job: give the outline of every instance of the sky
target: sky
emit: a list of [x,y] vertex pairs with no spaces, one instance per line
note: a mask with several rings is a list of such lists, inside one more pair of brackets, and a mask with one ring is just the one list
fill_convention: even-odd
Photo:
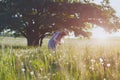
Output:
[[[110,0],[110,5],[115,9],[117,17],[118,16],[120,16],[120,0]],[[101,1],[104,1],[102,0],[94,0],[95,2],[99,4]]]
[[[120,37],[120,29],[118,32],[110,34],[104,31],[104,29],[103,29],[98,26],[99,27],[94,28],[91,30],[93,34],[92,37],[95,38],[100,38],[113,37]],[[120,0],[110,0],[110,4],[114,9],[116,12],[116,14],[119,18],[120,16]],[[99,3],[103,0],[93,0],[97,2],[95,3]]]
[[116,15],[120,17],[120,0],[110,0],[110,3],[112,7],[116,10]]

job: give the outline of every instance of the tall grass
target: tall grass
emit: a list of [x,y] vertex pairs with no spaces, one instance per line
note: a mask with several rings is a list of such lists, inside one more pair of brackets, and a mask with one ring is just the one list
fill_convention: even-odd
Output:
[[[47,41],[49,40],[45,39],[42,47],[27,47],[25,43],[27,42],[23,42],[19,43],[20,44],[10,42],[8,45],[3,43],[1,39],[0,58],[0,80],[119,80],[120,78],[120,39],[108,39],[104,40],[90,39],[92,40],[67,39],[64,44],[57,47],[57,49],[56,53],[53,51],[49,51],[47,48]],[[14,42],[17,40],[19,41],[23,41],[20,39],[16,39]],[[23,43],[23,47],[22,45]]]

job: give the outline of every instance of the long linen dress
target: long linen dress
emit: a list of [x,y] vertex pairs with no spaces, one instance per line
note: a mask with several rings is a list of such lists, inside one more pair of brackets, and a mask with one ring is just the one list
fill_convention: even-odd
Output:
[[60,32],[56,32],[56,34],[55,32],[49,41],[48,44],[48,49],[56,50],[56,47],[58,43],[59,45],[61,41],[61,37],[62,38],[60,34],[62,34]]

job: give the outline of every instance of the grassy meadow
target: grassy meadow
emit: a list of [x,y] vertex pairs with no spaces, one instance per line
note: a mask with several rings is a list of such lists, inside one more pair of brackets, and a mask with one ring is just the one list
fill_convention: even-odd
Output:
[[45,39],[42,47],[27,47],[26,44],[26,39],[24,38],[18,38],[4,37],[0,37],[0,80],[120,80],[120,38],[106,39],[81,39],[65,39],[65,43],[61,44],[63,45],[58,46],[56,53],[47,49],[47,45],[48,39]]

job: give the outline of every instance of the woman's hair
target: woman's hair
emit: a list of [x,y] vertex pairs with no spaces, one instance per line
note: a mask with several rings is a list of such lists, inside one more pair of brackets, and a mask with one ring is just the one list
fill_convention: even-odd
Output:
[[61,36],[65,36],[69,34],[69,32],[67,31],[62,31],[61,34]]

